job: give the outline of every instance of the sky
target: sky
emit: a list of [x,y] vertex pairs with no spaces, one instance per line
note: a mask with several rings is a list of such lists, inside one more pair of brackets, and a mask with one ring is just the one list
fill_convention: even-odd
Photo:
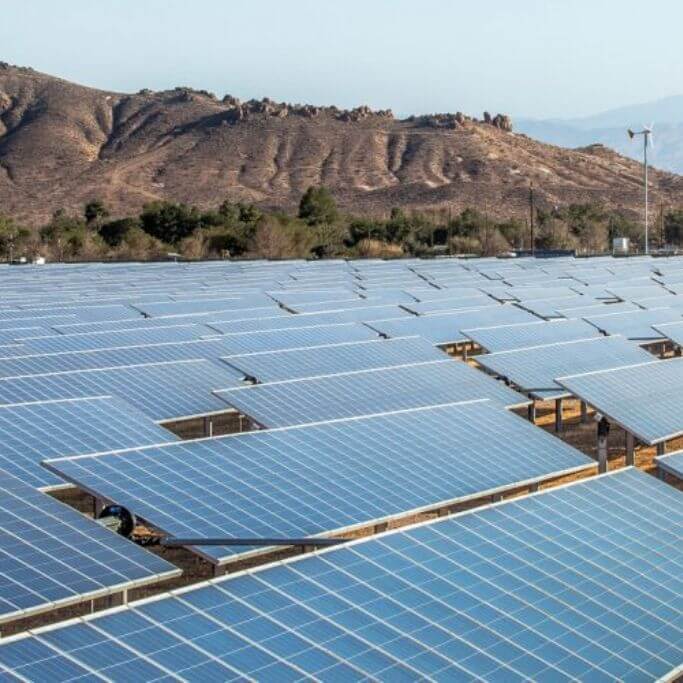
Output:
[[625,105],[681,94],[683,2],[676,0],[536,0],[260,0],[33,0],[3,3],[0,18],[0,59],[101,89],[132,92],[145,88],[159,90],[184,85],[247,99],[267,96],[279,101],[392,109],[397,116],[458,110],[477,116],[484,110],[541,118],[584,116]]

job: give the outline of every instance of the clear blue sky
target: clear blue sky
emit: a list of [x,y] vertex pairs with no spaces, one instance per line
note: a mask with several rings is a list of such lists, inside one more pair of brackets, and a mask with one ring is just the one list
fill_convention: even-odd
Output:
[[186,85],[244,98],[268,96],[277,100],[346,106],[367,104],[375,108],[392,108],[397,115],[460,110],[477,115],[483,110],[541,117],[586,115],[619,106],[682,93],[681,68],[683,61],[683,2],[675,0],[265,0],[26,0],[3,3],[0,15],[0,60],[27,66],[88,85],[124,92]]

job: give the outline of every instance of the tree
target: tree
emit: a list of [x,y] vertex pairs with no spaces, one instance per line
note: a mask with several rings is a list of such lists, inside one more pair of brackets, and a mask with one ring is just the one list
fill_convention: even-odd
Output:
[[666,212],[664,219],[664,223],[665,239],[667,243],[677,246],[681,245],[683,242],[683,210],[676,209]]
[[183,239],[191,235],[194,231],[202,226],[200,213],[195,207],[169,202],[152,202],[144,206],[140,218],[141,228],[150,235],[158,239],[171,244],[177,244]]
[[101,226],[98,232],[105,243],[112,247],[118,247],[124,240],[131,230],[139,229],[139,221],[135,218],[129,217],[117,220],[110,221]]
[[109,212],[101,200],[92,200],[84,206],[84,216],[87,226],[99,229],[102,219],[109,216]]
[[319,225],[323,223],[334,223],[338,218],[338,212],[335,201],[327,188],[321,186],[319,187],[309,187],[301,198],[298,216],[302,219],[309,225]]

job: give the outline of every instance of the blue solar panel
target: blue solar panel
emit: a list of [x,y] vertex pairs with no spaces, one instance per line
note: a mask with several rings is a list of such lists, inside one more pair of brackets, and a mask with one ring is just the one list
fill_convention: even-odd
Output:
[[53,487],[65,484],[62,480],[44,469],[40,464],[44,459],[156,444],[175,440],[175,436],[153,422],[146,416],[120,400],[109,397],[99,397],[86,399],[71,399],[45,402],[16,404],[0,406],[0,469],[14,476],[32,487]]
[[208,326],[222,333],[228,334],[232,333],[251,332],[308,327],[325,326],[356,322],[363,322],[392,317],[406,317],[412,314],[396,305],[367,306],[356,309],[346,310],[322,313],[300,314],[289,314],[285,316],[237,321],[214,321],[206,323]]
[[652,326],[661,323],[680,321],[682,312],[667,308],[657,308],[659,309],[641,310],[597,316],[591,315],[583,318],[588,322],[606,334],[614,335],[618,334],[635,341],[652,342],[662,339],[662,335],[654,331]]
[[187,341],[218,334],[204,325],[192,324],[170,327],[96,332],[92,333],[60,334],[44,337],[22,338],[22,342],[32,353],[48,353],[113,348],[119,348],[152,344]]
[[678,451],[666,455],[655,458],[657,464],[660,469],[665,472],[673,475],[679,479],[683,480],[683,451]]
[[564,317],[573,319],[591,316],[600,316],[605,314],[626,312],[629,311],[635,311],[640,308],[633,303],[627,302],[623,302],[608,304],[595,301],[592,305],[563,307],[565,306],[557,306],[556,311]]
[[453,313],[428,315],[396,320],[383,320],[369,323],[373,329],[389,337],[419,335],[437,345],[445,345],[469,341],[461,330],[480,327],[538,321],[538,318],[530,313],[515,307],[499,305],[495,307]]
[[229,350],[225,355],[234,355],[264,351],[272,351],[293,348],[311,347],[348,342],[377,339],[377,333],[368,327],[358,323],[325,326],[229,334],[224,335],[221,339]]
[[[594,467],[593,460],[522,419],[485,401],[408,411],[298,428],[245,433],[228,437],[100,455],[49,461],[48,467],[98,497],[121,504],[158,529],[175,537],[296,538],[329,533],[455,502],[559,475]],[[199,550],[213,562],[225,562],[254,549],[207,547]],[[457,458],[453,453],[453,444],[457,444]]]
[[564,375],[612,368],[651,361],[652,355],[635,344],[617,336],[557,343],[544,346],[532,347],[477,356],[477,362],[492,373],[505,378],[534,398],[543,400],[563,397],[568,394],[555,380]]
[[558,378],[558,383],[571,393],[579,397],[645,443],[652,444],[670,439],[683,434],[683,358],[668,360],[654,361],[607,371]]
[[29,326],[27,327],[18,327],[6,329],[0,329],[0,345],[15,344],[18,338],[30,336],[37,336],[50,333],[49,328],[36,326]]
[[0,558],[2,562],[2,581],[0,585],[0,624],[23,617],[179,575],[180,571],[164,560],[138,547],[46,494],[40,492],[7,473],[0,471]]
[[69,372],[0,379],[0,405],[67,398],[78,398],[109,395],[123,399],[156,421],[167,421],[225,410],[225,404],[212,394],[212,390],[238,384],[233,371],[204,360],[196,360]]
[[222,337],[175,343],[169,343],[128,347],[117,349],[104,349],[85,351],[44,354],[16,355],[10,358],[0,358],[0,377],[9,377],[42,374],[74,370],[84,370],[173,361],[205,359],[214,362],[225,370],[227,366],[218,359],[231,353],[231,349]]
[[236,297],[221,299],[200,299],[189,301],[181,301],[135,304],[135,308],[147,316],[152,317],[182,316],[190,314],[216,312],[226,312],[246,318],[255,317],[266,317],[280,314],[281,310],[275,302],[264,294],[251,294],[246,297]]
[[683,346],[683,320],[679,322],[656,324],[652,326],[654,330],[662,336],[670,340],[675,344],[679,346]]
[[599,331],[583,320],[559,320],[552,322],[542,321],[530,323],[464,330],[464,334],[484,349],[490,352],[504,351],[532,346],[537,346],[560,342],[596,337],[600,335]]
[[230,357],[227,362],[246,377],[262,382],[270,382],[334,374],[345,372],[445,359],[444,354],[427,341],[417,337],[386,340],[380,339],[365,341],[251,354]]
[[403,308],[417,315],[424,315],[461,310],[468,310],[492,307],[499,307],[501,303],[481,293],[480,295],[471,297],[441,298],[431,301],[408,303],[402,304]]
[[366,539],[321,553],[239,574],[109,613],[0,643],[0,665],[25,680],[53,680],[56,671],[65,679],[98,674],[109,680],[169,679],[171,673],[184,680],[343,680],[640,681],[674,678],[683,658],[683,586],[677,570],[683,562],[683,498],[680,492],[636,470],[630,469],[502,504]]
[[488,398],[500,406],[508,407],[525,405],[529,402],[522,396],[462,362],[453,360],[446,360],[411,365],[334,375],[312,379],[303,379],[256,385],[216,392],[223,400],[263,426],[275,427],[309,423],[398,410],[432,406],[466,400]]

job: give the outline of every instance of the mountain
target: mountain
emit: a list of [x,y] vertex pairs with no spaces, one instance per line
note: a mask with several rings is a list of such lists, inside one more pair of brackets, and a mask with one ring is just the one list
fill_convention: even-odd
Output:
[[[635,212],[641,208],[641,166],[601,146],[592,145],[574,151],[544,144],[512,131],[509,119],[500,115],[477,120],[458,114],[425,115],[397,121],[389,111],[374,112],[363,106],[352,110],[251,100],[243,103],[230,95],[219,99],[210,93],[183,88],[160,92],[117,93],[88,88],[24,68],[2,65],[0,69],[0,211],[32,225],[45,220],[58,208],[80,211],[84,202],[96,198],[103,200],[115,216],[130,213],[151,200],[175,200],[209,207],[227,199],[254,203],[270,208],[294,209],[307,186],[323,184],[330,188],[341,207],[359,214],[386,215],[393,206],[422,209],[481,207],[500,217],[528,215],[528,186],[532,181],[538,205],[596,201]],[[652,176],[653,193],[683,194],[683,178],[657,171]]]
[[661,100],[618,108],[583,118],[538,120],[530,119],[520,119],[515,122],[517,129],[537,139],[548,143],[570,147],[579,147],[594,143],[600,143],[624,155],[642,161],[642,143],[640,139],[631,142],[626,133],[627,128],[639,129],[654,122],[655,147],[649,151],[649,157],[653,165],[659,168],[677,173],[683,173],[683,96],[673,96]]

